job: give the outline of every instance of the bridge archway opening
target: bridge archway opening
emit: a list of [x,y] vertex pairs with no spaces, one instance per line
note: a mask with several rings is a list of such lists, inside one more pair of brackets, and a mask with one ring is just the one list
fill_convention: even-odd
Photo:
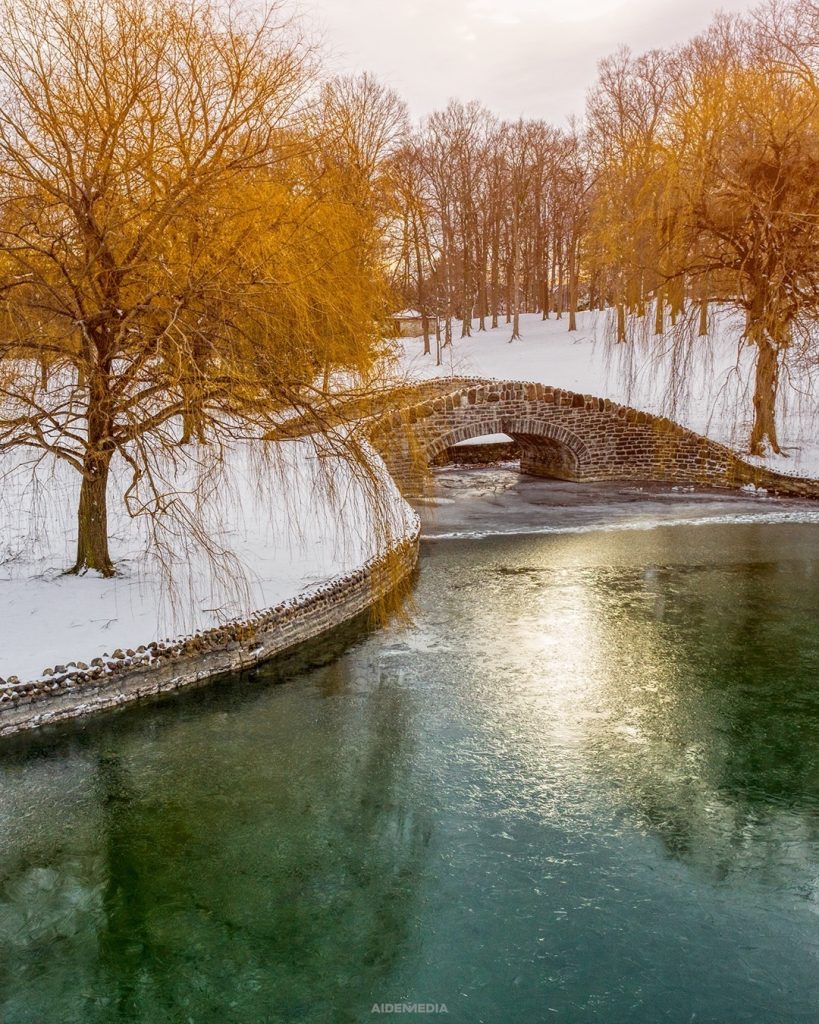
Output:
[[547,478],[575,481],[582,479],[584,469],[588,464],[588,451],[580,438],[561,427],[546,423],[503,421],[499,423],[477,423],[463,426],[443,435],[427,445],[427,454],[431,464],[440,465],[455,463],[472,464],[493,461],[517,461],[522,473]]
[[478,446],[498,444],[506,444],[513,443],[513,438],[508,434],[501,432],[479,435],[456,443],[453,447],[461,450],[473,446]]
[[437,464],[483,465],[495,463],[520,463],[520,447],[517,441],[508,434],[501,432],[495,432],[488,434],[482,434],[459,441],[439,454],[436,460]]

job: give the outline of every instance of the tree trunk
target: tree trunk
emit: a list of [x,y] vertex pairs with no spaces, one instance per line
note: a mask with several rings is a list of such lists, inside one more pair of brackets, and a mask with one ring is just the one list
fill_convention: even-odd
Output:
[[471,337],[471,331],[472,309],[471,305],[464,305],[462,316],[461,338],[467,337]]
[[754,410],[754,421],[750,438],[750,450],[752,455],[764,455],[766,439],[773,453],[781,454],[776,431],[776,402],[779,379],[779,363],[777,346],[763,328],[752,332],[752,338],[757,348],[757,356],[753,402]]
[[471,326],[474,298],[471,282],[469,251],[469,241],[465,233],[464,236],[463,260],[461,285],[462,295],[462,317],[461,338],[471,337]]
[[479,249],[478,266],[477,270],[478,276],[478,313],[479,323],[478,328],[479,332],[486,332],[487,304],[486,257],[486,248],[485,243],[482,243]]
[[704,337],[708,335],[708,311],[709,283],[706,277],[702,283],[699,310],[699,318],[698,337]]
[[626,309],[625,302],[621,300],[617,304],[616,308],[617,318],[617,343],[626,343]]
[[576,317],[578,296],[578,274],[577,241],[574,237],[571,242],[569,254],[569,293],[568,297],[569,303],[569,318],[568,331],[573,332],[577,330],[577,321]]
[[664,332],[664,294],[662,288],[657,288],[655,298],[655,320],[654,331],[655,335],[662,335]]
[[563,314],[563,305],[564,297],[563,293],[564,285],[564,274],[563,253],[561,252],[557,271],[558,275],[556,311],[556,319],[561,321]]
[[552,256],[549,269],[549,282],[547,298],[547,309],[551,308],[554,294],[556,277],[555,278],[557,257],[556,243],[553,243],[552,250]]
[[527,313],[532,311],[531,294],[530,286],[531,284],[531,276],[529,267],[530,263],[527,246],[524,252],[522,280],[520,280],[521,275],[519,269],[518,273],[519,283],[517,304],[524,307],[522,311]]
[[[200,409],[190,408],[183,412],[182,423],[183,428],[181,441],[182,445],[190,444],[195,437],[199,444],[206,444],[205,425],[204,417]],[[329,376],[330,372],[329,363],[325,362],[322,380],[322,390],[326,395],[329,390]]]
[[423,267],[418,228],[414,215],[413,217],[413,233],[416,267],[416,285],[418,309],[422,314],[422,325],[424,344],[424,354],[430,354],[430,343],[429,320],[426,311],[426,302],[423,281]]
[[[94,570],[105,576],[115,575],[108,548],[107,491],[110,464],[114,449],[112,437],[113,416],[110,380],[111,361],[102,354],[88,377],[87,446],[84,453],[78,513],[77,555],[75,564],[68,572],[76,574]],[[98,353],[105,350],[107,339],[104,334],[95,346]]]
[[499,284],[500,275],[499,262],[499,229],[493,231],[491,266],[491,328],[498,328],[499,320],[500,285]]
[[78,512],[78,535],[76,563],[69,572],[76,574],[94,569],[107,578],[114,575],[114,567],[109,555],[107,513],[107,486],[112,452],[88,452],[85,457]]
[[511,292],[512,312],[513,316],[512,323],[512,332],[510,342],[520,338],[520,250],[517,217],[517,213],[512,234],[512,273]]
[[698,337],[704,337],[708,335],[708,300],[704,298],[700,300],[699,313],[699,318]]
[[676,325],[678,317],[684,310],[684,286],[679,280],[674,282],[669,291],[670,315],[672,327]]
[[436,366],[442,365],[442,345],[440,321],[440,317],[436,314],[435,321],[436,353]]

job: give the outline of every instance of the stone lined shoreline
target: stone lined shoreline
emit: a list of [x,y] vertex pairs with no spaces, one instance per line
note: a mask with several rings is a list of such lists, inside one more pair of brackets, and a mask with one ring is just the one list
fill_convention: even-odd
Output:
[[[580,481],[605,479],[685,482],[732,489],[745,485],[792,497],[819,498],[819,481],[787,475],[746,462],[731,449],[669,421],[604,399],[533,383],[470,378],[419,383],[416,396],[423,400],[402,411],[392,409],[374,424],[373,438],[394,478],[406,494],[417,471],[414,456],[394,431],[411,423],[432,465],[453,461],[485,465],[507,458],[520,458],[522,472]],[[285,653],[340,626],[374,606],[413,571],[419,556],[420,522],[413,512],[404,536],[388,551],[349,573],[249,617],[172,641],[150,643],[90,661],[54,666],[32,681],[0,680],[0,738],[203,682],[219,675],[238,671]],[[514,432],[516,424],[521,436],[507,442],[455,448],[457,442],[483,433]],[[574,468],[551,463],[562,458],[557,441],[579,449]],[[621,444],[612,449],[611,438],[621,436]],[[540,418],[550,427],[544,437]]]
[[91,663],[73,662],[46,670],[38,680],[21,682],[12,676],[0,690],[0,737],[109,709],[140,699],[178,690],[226,673],[239,671],[283,654],[342,625],[377,604],[411,574],[417,564],[421,523],[414,512],[405,535],[387,552],[373,558],[359,568],[251,616],[169,642],[154,641],[135,649],[117,650],[109,657],[92,659]]

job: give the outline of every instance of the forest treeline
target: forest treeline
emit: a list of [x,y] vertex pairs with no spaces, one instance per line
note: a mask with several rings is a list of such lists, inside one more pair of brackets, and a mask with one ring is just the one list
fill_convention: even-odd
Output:
[[730,304],[745,311],[745,341],[756,349],[752,452],[777,451],[776,397],[783,370],[796,359],[816,360],[813,326],[819,304],[819,4],[810,0],[775,1],[744,17],[719,16],[705,33],[685,45],[635,56],[623,49],[602,61],[583,120],[563,130],[539,120],[501,121],[479,103],[452,103],[413,126],[403,99],[369,74],[328,76],[323,56],[283,7],[244,7],[214,0],[0,0],[0,456],[0,475],[59,461],[79,473],[76,571],[113,572],[107,525],[110,467],[118,460],[127,470],[122,496],[131,515],[159,519],[181,508],[175,472],[184,461],[206,456],[215,467],[225,444],[260,442],[294,412],[330,450],[351,462],[378,489],[356,429],[336,430],[353,390],[365,401],[382,388],[388,313],[404,303],[423,313],[427,347],[508,320],[511,340],[519,336],[522,311],[563,318],[575,330],[577,310],[593,307],[616,309],[616,341],[625,342],[634,317],[649,319],[658,335],[693,316],[706,335],[709,303]]
[[614,341],[626,342],[629,319],[650,317],[650,329],[660,336],[683,319],[707,336],[709,303],[731,304],[745,312],[745,341],[756,349],[751,452],[780,451],[776,431],[776,397],[783,371],[793,360],[817,360],[814,323],[819,307],[819,9],[813,0],[768,4],[745,16],[719,15],[706,32],[684,45],[635,55],[623,48],[600,62],[598,79],[589,90],[585,118],[566,131],[540,120],[500,121],[482,104],[454,102],[427,118],[394,155],[391,173],[398,214],[395,263],[398,287],[405,300],[428,316],[427,347],[441,317],[442,343],[507,320],[512,340],[519,336],[521,311],[566,318],[568,331],[575,330],[578,309],[616,309]]

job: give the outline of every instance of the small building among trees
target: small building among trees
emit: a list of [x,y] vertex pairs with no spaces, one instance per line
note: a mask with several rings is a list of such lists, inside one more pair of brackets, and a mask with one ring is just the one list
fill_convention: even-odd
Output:
[[[406,309],[391,315],[394,326],[396,336],[401,337],[419,337],[424,335],[424,317],[422,313],[415,309]],[[433,318],[426,317],[433,330],[435,325],[431,323]]]

